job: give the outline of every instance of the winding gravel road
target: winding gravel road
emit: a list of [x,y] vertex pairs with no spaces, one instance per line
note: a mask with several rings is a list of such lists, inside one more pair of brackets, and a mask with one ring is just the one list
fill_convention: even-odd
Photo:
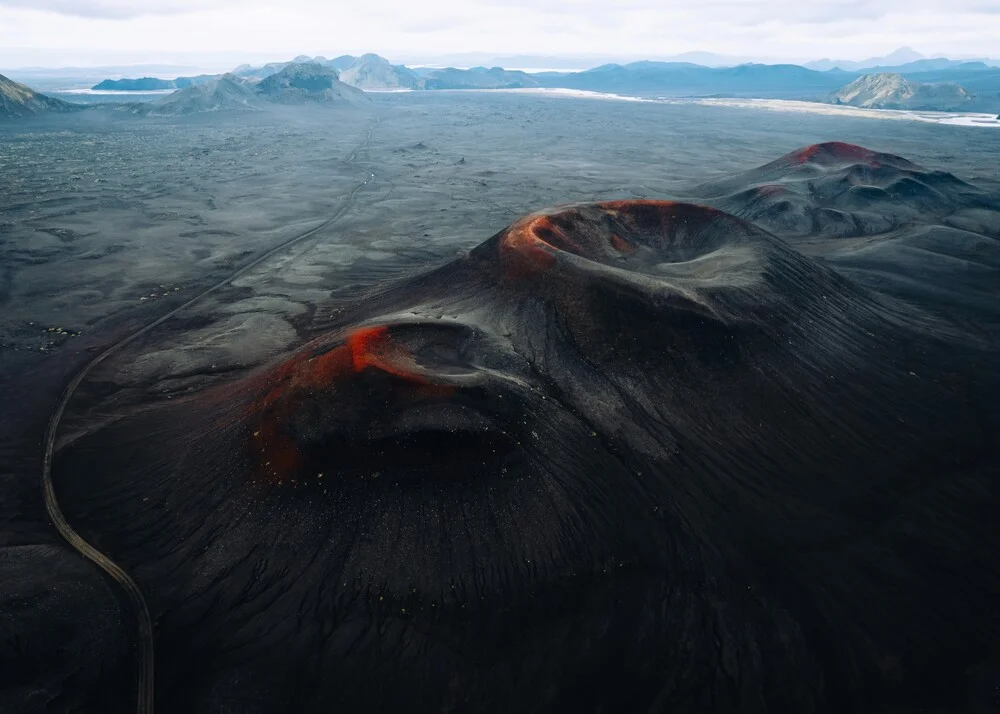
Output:
[[[136,711],[140,714],[151,714],[154,710],[154,637],[151,617],[141,590],[129,574],[106,555],[95,548],[79,535],[67,521],[61,509],[52,480],[52,465],[59,426],[68,405],[79,386],[93,369],[119,350],[277,254],[315,235],[339,221],[355,203],[357,196],[375,177],[369,170],[365,179],[356,185],[332,217],[311,229],[287,240],[264,253],[191,299],[129,335],[106,349],[78,372],[66,387],[48,423],[44,441],[42,481],[46,511],[54,526],[71,548],[94,563],[122,588],[135,613],[138,649],[137,656],[137,690]],[[345,160],[346,165],[354,163],[359,155],[370,143],[380,119],[376,115],[370,124],[363,140]]]

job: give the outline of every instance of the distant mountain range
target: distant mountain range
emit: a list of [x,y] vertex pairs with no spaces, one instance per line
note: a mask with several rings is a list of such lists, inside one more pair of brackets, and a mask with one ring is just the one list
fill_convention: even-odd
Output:
[[[957,84],[970,98],[959,103],[951,90],[922,89],[907,101],[920,102],[920,107],[947,110],[957,106],[977,107],[987,111],[1000,110],[1000,69],[984,62],[925,58],[907,47],[890,54],[858,62],[824,60],[805,66],[790,64],[743,64],[728,67],[708,66],[692,62],[640,61],[623,64],[605,64],[582,71],[558,71],[528,72],[497,67],[447,68],[406,67],[371,53],[358,57],[344,55],[334,59],[295,57],[294,64],[307,62],[337,72],[341,83],[368,91],[523,88],[563,88],[641,96],[682,97],[742,97],[837,101],[836,95],[866,74],[896,74],[911,85]],[[152,78],[109,80],[97,84],[94,89],[133,91],[192,87],[219,78],[203,75],[165,80]],[[260,67],[240,66],[232,74],[243,79],[264,79],[281,71],[291,63],[271,63]],[[878,68],[867,72],[857,68],[862,66]],[[691,53],[706,61],[713,57]],[[841,104],[855,102],[840,97]],[[900,97],[909,89],[900,89]]]
[[200,75],[191,77],[182,77],[172,80],[149,77],[135,79],[105,80],[93,86],[93,90],[114,91],[132,91],[143,92],[185,88],[210,81],[219,77],[214,75]]
[[899,66],[925,59],[925,56],[909,47],[902,47],[887,55],[878,57],[873,57],[859,61],[823,59],[804,63],[804,67],[821,71],[825,71],[838,68],[847,71],[865,70],[881,66]]
[[[494,55],[486,53],[470,53],[421,58],[411,57],[410,67],[416,64],[439,67],[450,66],[499,66],[518,69],[535,68],[546,68],[557,71],[576,71],[605,64],[625,64],[644,59],[660,62],[676,62],[691,63],[709,67],[731,67],[743,64],[799,64],[808,68],[823,71],[839,67],[846,71],[870,70],[877,67],[897,66],[929,58],[907,46],[885,55],[870,57],[861,61],[824,59],[811,61],[795,61],[761,55],[731,55],[702,51],[693,51],[677,54],[652,57],[611,57],[598,55],[570,56],[531,54],[516,54]],[[974,58],[974,61],[983,61],[994,66],[1000,66],[1000,59]],[[945,60],[961,64],[969,59]]]
[[299,63],[293,62],[262,79],[241,77],[233,73],[188,87],[161,99],[135,107],[133,111],[154,116],[171,116],[223,111],[260,111],[270,104],[317,104],[346,107],[361,106],[370,102],[369,97],[361,90],[339,81],[336,69],[310,61]]
[[568,74],[547,73],[535,75],[543,86],[645,96],[751,96],[756,97],[817,99],[845,83],[844,74],[815,72],[796,65],[774,65],[748,64],[724,68],[713,68],[687,63],[642,61],[623,65],[613,64],[600,66],[583,72]]
[[[169,113],[259,108],[262,103],[340,102],[353,103],[369,101],[363,91],[534,88],[560,88],[645,97],[723,97],[795,99],[865,107],[955,111],[1000,112],[1000,69],[985,62],[919,58],[900,65],[866,72],[835,68],[822,71],[794,64],[743,64],[732,67],[711,67],[690,62],[637,61],[625,64],[606,64],[582,71],[529,72],[498,67],[446,68],[406,67],[371,53],[357,57],[345,55],[334,58],[300,56],[289,62],[277,62],[258,67],[243,65],[224,75],[200,75],[170,79],[150,77],[101,81],[93,89],[138,93],[174,89],[179,92],[154,102],[152,112]],[[28,101],[24,86],[21,90],[9,89],[6,94],[22,98],[5,100],[7,116],[29,114],[28,105],[45,112],[46,101],[59,101],[36,93]],[[911,59],[915,53],[902,50],[884,58],[871,58],[867,63]]]
[[929,58],[908,47],[903,47],[885,56],[873,57],[860,61],[822,59],[802,64],[807,68],[822,71],[837,69],[848,71],[864,71],[881,70],[887,68],[906,68],[910,71],[926,71],[948,69],[972,63],[976,63],[994,67],[1000,67],[1000,60],[985,58],[954,60],[942,57]]
[[340,82],[336,69],[313,62],[296,63],[284,63],[282,68],[262,79],[255,77],[242,77],[232,73],[191,84],[168,95],[149,102],[80,105],[39,94],[28,87],[0,76],[0,119],[18,118],[49,113],[66,112],[110,107],[115,111],[147,116],[179,116],[210,112],[261,111],[269,106],[311,104],[345,108],[363,106],[371,101],[364,91]]

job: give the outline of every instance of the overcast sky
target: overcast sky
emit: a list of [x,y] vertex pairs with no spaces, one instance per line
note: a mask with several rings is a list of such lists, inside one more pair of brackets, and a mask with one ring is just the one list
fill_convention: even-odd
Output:
[[1000,0],[605,0],[158,0],[0,0],[0,66],[194,61],[204,64],[273,59],[301,54],[335,56],[373,51],[398,61],[473,52],[534,55],[660,57],[696,50],[759,58],[816,59],[855,59],[884,54],[906,44],[928,55],[1000,56]]

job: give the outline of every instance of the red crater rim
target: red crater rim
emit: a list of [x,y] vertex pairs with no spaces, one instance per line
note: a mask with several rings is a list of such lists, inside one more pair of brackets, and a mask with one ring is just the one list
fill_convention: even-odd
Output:
[[501,258],[513,260],[518,273],[545,270],[556,264],[559,254],[566,253],[598,262],[606,262],[629,258],[643,248],[659,251],[674,245],[683,233],[685,242],[691,236],[728,220],[738,222],[734,217],[712,208],[688,203],[654,200],[618,200],[558,208],[529,215],[513,224],[501,234],[499,245]]
[[784,157],[789,163],[798,164],[815,163],[819,164],[853,162],[865,162],[874,160],[876,155],[874,151],[860,146],[842,142],[826,142],[805,147],[790,153]]
[[256,416],[251,446],[256,461],[255,478],[264,483],[280,484],[294,479],[302,464],[303,458],[296,442],[286,427],[302,407],[313,399],[337,401],[338,390],[351,388],[351,383],[366,374],[388,378],[399,385],[398,389],[412,396],[442,396],[454,390],[448,385],[434,383],[417,364],[404,344],[393,337],[391,325],[370,325],[356,328],[346,333],[341,344],[319,354],[312,348],[303,350],[265,375],[264,395],[254,403],[252,409]]
[[900,166],[912,166],[911,162],[891,154],[882,153],[860,146],[844,142],[834,142],[817,143],[794,151],[777,160],[775,164],[790,166],[809,165],[828,166],[840,166],[848,164],[862,164],[874,168],[879,168],[885,164]]

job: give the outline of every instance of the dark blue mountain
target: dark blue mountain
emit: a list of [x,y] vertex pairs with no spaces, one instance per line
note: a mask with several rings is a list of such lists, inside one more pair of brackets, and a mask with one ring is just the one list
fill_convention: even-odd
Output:
[[819,72],[795,65],[776,65],[748,64],[725,68],[711,68],[688,63],[656,62],[638,62],[625,65],[604,65],[584,72],[574,73],[534,75],[546,86],[635,95],[682,96],[744,96],[782,98],[819,98],[847,83],[854,75],[839,71]]

